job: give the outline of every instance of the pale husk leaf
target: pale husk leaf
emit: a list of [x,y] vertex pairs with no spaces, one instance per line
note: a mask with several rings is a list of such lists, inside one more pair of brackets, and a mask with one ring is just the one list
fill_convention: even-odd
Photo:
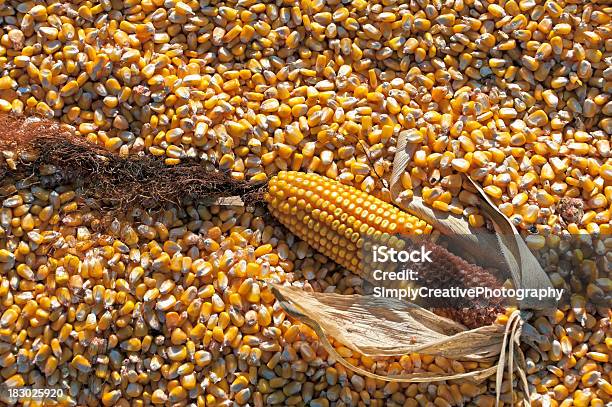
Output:
[[500,356],[500,345],[506,329],[501,325],[492,325],[472,330],[466,330],[463,326],[415,305],[403,301],[371,296],[308,292],[296,287],[271,284],[272,290],[284,310],[291,316],[311,327],[317,334],[327,352],[349,369],[364,375],[385,380],[414,382],[466,378],[481,380],[495,373],[496,367],[458,374],[415,373],[406,375],[384,376],[375,375],[350,364],[337,353],[327,338],[332,337],[351,349],[369,357],[398,356],[413,353],[436,355],[465,361],[494,362]]

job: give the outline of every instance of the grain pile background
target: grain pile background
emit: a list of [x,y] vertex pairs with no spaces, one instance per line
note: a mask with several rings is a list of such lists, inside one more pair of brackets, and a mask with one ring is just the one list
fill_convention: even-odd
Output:
[[[612,161],[610,154],[612,69],[611,7],[605,1],[473,0],[366,1],[362,0],[242,1],[107,0],[98,2],[0,1],[0,111],[43,115],[73,127],[80,141],[123,157],[157,158],[156,171],[223,171],[234,180],[258,183],[285,169],[320,173],[389,201],[388,179],[398,135],[403,132],[417,151],[402,180],[405,200],[417,194],[436,209],[464,215],[474,227],[485,224],[473,189],[458,173],[468,173],[523,233],[529,246],[540,256],[554,284],[571,292],[570,303],[530,320],[543,337],[533,350],[525,346],[535,406],[603,406],[612,402],[610,300]],[[493,405],[492,383],[392,384],[365,379],[334,364],[308,328],[288,320],[260,278],[299,282],[317,291],[360,292],[361,279],[314,252],[303,242],[244,207],[207,206],[194,201],[149,212],[135,205],[116,218],[107,218],[61,177],[48,186],[36,176],[3,185],[0,222],[0,376],[10,386],[62,386],[68,390],[65,405],[211,405],[406,406]],[[478,367],[424,354],[372,361],[337,343],[338,352],[363,368],[383,374],[404,371],[462,371]],[[18,165],[8,148],[2,154],[7,166]],[[503,402],[513,404],[505,381]]]

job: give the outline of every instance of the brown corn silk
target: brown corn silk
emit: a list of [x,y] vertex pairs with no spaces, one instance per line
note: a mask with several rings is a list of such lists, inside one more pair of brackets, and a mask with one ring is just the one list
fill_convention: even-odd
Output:
[[261,200],[260,187],[235,180],[225,173],[207,170],[201,163],[194,160],[184,160],[176,166],[166,166],[163,159],[147,155],[122,157],[75,135],[68,126],[35,116],[26,117],[0,112],[0,152],[12,154],[13,167],[4,159],[0,158],[0,182],[9,179],[25,179],[36,174],[44,187],[52,188],[64,184],[74,184],[82,198],[93,204],[118,212],[124,211],[137,204],[151,210],[170,204],[179,204],[185,200],[212,201],[224,196],[227,203],[236,202],[236,196],[240,194],[246,202]]

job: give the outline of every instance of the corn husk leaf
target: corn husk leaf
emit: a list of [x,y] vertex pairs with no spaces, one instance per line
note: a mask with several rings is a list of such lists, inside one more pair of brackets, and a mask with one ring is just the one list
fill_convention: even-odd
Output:
[[[511,273],[515,288],[542,289],[553,288],[552,284],[546,273],[526,244],[516,228],[512,223],[498,208],[490,199],[481,186],[466,175],[466,178],[479,193],[481,198],[480,208],[491,221],[496,232],[494,235],[497,239],[508,268]],[[549,297],[541,300],[530,297],[526,297],[518,303],[521,309],[544,309],[556,306],[556,301]]]
[[365,295],[345,295],[309,292],[297,287],[270,284],[273,292],[283,309],[291,316],[311,327],[317,334],[326,351],[347,368],[365,376],[379,379],[404,382],[423,382],[464,378],[480,381],[495,373],[496,366],[475,371],[457,374],[418,373],[405,375],[387,376],[376,375],[350,364],[335,351],[327,338],[332,337],[351,349],[364,355],[373,357],[390,356],[399,356],[411,353],[436,355],[460,360],[486,362],[494,362],[500,355],[500,345],[505,333],[505,327],[501,325],[492,325],[468,331],[461,325],[408,302],[387,298],[381,298]]
[[[416,145],[407,142],[405,133],[400,133],[390,181],[390,191],[396,205],[410,213],[426,221],[442,234],[452,238],[454,246],[459,247],[473,258],[478,258],[480,264],[495,266],[502,263],[502,269],[509,270],[515,288],[525,288],[536,289],[553,288],[549,278],[512,223],[497,207],[490,199],[479,184],[466,175],[464,176],[477,192],[480,197],[480,209],[492,223],[495,233],[491,233],[483,228],[472,228],[464,217],[441,211],[426,206],[421,198],[416,196],[409,200],[398,199],[402,191],[401,176],[406,170],[416,150]],[[532,297],[527,297],[519,302],[519,309],[543,309],[553,307],[557,304],[553,299],[539,300]],[[500,251],[503,256],[499,256]]]
[[[403,188],[401,181],[401,177],[410,163],[415,152],[417,145],[413,143],[408,143],[407,138],[405,133],[400,133],[397,144],[397,148],[390,178],[390,191],[396,205],[432,225],[443,234],[448,235],[459,235],[470,236],[475,231],[463,217],[449,212],[444,212],[431,208],[424,203],[421,197],[415,196],[410,199],[401,199],[401,195]],[[477,243],[477,239],[474,236],[473,244]]]

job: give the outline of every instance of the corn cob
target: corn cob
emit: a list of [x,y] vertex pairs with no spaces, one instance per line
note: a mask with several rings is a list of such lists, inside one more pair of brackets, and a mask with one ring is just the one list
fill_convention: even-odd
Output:
[[418,235],[429,234],[433,228],[425,222],[400,210],[394,206],[357,189],[320,175],[288,171],[282,171],[270,180],[266,197],[271,213],[290,230],[312,247],[349,270],[359,275],[364,272],[363,246],[368,238],[385,241],[395,235],[414,234]]
[[[433,253],[434,263],[414,263],[413,268],[419,275],[421,285],[428,287],[471,287],[482,286],[497,288],[501,284],[491,273],[454,255],[444,248],[431,242],[397,238],[408,235],[424,236],[432,232],[432,226],[414,216],[404,212],[394,206],[355,188],[317,174],[288,171],[282,171],[270,180],[265,198],[272,214],[293,233],[318,251],[354,273],[362,276],[367,274],[369,260],[365,255],[368,245],[375,243],[384,244],[400,249],[406,249],[413,245],[423,245]],[[497,315],[504,310],[497,299],[472,302],[466,299],[459,299],[454,301],[421,303],[472,328],[492,323]]]

